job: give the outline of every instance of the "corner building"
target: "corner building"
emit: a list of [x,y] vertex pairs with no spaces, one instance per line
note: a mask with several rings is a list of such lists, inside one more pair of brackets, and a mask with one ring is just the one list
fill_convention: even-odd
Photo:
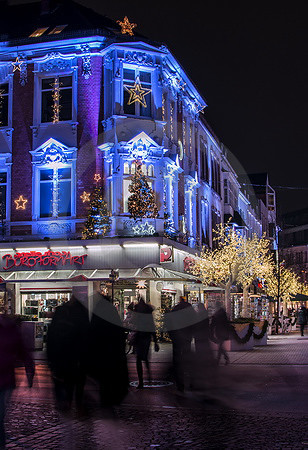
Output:
[[[119,278],[114,285],[115,300],[122,311],[139,291],[157,307],[175,304],[180,295],[187,294],[191,300],[213,301],[224,298],[220,290],[206,289],[189,272],[189,265],[197,250],[212,245],[212,228],[228,215],[247,232],[262,235],[261,217],[237,179],[237,174],[228,162],[225,148],[208,126],[202,113],[207,104],[177,61],[166,47],[143,37],[134,29],[115,22],[71,1],[53,3],[44,2],[3,7],[1,22],[0,55],[0,196],[1,214],[0,275],[2,279],[2,309],[44,320],[50,319],[54,307],[68,299],[75,288],[84,295],[91,295],[96,283],[107,283],[112,269],[119,270]],[[136,161],[140,164],[154,193],[159,213],[156,219],[131,220],[128,211],[129,186],[136,169]],[[111,217],[111,230],[103,239],[80,240],[89,209],[89,197],[95,186],[102,186]],[[244,207],[252,218],[248,226],[236,219]]]

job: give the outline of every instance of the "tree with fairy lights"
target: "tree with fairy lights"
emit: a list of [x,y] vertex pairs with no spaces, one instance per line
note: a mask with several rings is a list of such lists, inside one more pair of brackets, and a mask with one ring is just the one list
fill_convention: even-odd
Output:
[[158,210],[157,206],[155,202],[154,193],[147,180],[147,178],[142,172],[142,165],[140,161],[135,161],[136,170],[128,189],[131,194],[128,198],[128,211],[130,215],[133,219],[152,218],[156,218],[158,215]]
[[293,270],[286,267],[285,265],[285,261],[280,261],[273,266],[272,270],[268,271],[266,278],[266,294],[274,298],[278,303],[282,300],[283,309],[286,310],[286,303],[294,296],[298,293],[303,292],[305,288],[299,277]]
[[108,210],[107,205],[103,198],[103,190],[101,186],[96,186],[90,197],[90,207],[87,220],[85,223],[85,228],[82,233],[82,239],[93,239],[104,236],[110,229],[111,225],[111,221],[110,214]]
[[227,312],[231,314],[231,309],[230,294],[232,285],[237,284],[242,286],[245,295],[243,295],[244,305],[243,312],[247,317],[249,314],[249,304],[248,289],[252,282],[257,278],[266,278],[267,274],[272,270],[273,262],[268,247],[268,242],[264,237],[260,238],[254,236],[250,238],[245,237],[228,223],[226,225],[220,224],[217,229],[212,231],[216,234],[213,239],[216,245],[216,249],[204,249],[196,260],[192,269],[192,273],[201,277],[204,284],[209,286],[214,284],[225,290],[225,301]]

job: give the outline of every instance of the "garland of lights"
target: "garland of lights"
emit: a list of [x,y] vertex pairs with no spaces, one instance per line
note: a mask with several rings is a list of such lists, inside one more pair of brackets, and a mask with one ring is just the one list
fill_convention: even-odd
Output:
[[59,122],[60,110],[61,106],[60,105],[60,97],[61,99],[60,90],[60,83],[58,75],[57,77],[56,75],[54,83],[51,84],[52,88],[53,88],[52,93],[53,104],[52,106],[53,114],[52,121],[53,123],[57,123]]
[[[246,335],[243,337],[238,336],[238,335],[233,325],[230,325],[230,330],[231,338],[233,338],[236,342],[240,344],[244,344],[248,342],[253,335],[253,339],[261,340],[264,336],[267,330],[268,326],[268,322],[269,321],[265,320],[260,333],[256,333],[254,332],[254,328],[255,324],[253,323],[249,323],[248,329]],[[211,341],[215,343],[219,343],[219,341],[214,337],[212,333],[211,332],[210,339]]]

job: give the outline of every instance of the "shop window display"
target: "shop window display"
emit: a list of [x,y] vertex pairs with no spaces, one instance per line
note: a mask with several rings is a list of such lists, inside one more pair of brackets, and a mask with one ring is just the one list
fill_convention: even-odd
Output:
[[46,292],[44,293],[30,293],[22,294],[22,298],[23,314],[31,316],[32,320],[41,320],[45,321],[52,318],[54,312],[56,307],[61,305],[66,302],[70,300],[70,293],[66,292],[65,293],[57,292]]

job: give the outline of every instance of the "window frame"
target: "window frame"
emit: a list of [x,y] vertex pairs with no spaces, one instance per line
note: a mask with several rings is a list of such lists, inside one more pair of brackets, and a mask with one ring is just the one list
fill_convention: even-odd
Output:
[[[35,88],[33,114],[34,114],[33,121],[33,126],[41,126],[46,127],[50,125],[55,126],[61,124],[69,124],[76,123],[77,119],[77,73],[75,67],[71,70],[65,71],[56,71],[47,72],[45,71],[37,73],[35,79]],[[60,120],[56,123],[53,123],[52,119],[47,122],[42,122],[42,80],[51,78],[55,79],[58,75],[59,78],[67,77],[71,77],[72,81],[72,87],[71,85],[72,95],[72,112],[71,119],[67,120]]]
[[8,108],[7,115],[8,117],[7,124],[5,125],[0,124],[0,130],[4,130],[11,129],[12,127],[12,117],[13,97],[13,78],[14,77],[10,76],[0,80],[0,90],[2,85],[8,85],[8,93],[6,94],[8,99]]
[[53,164],[48,163],[38,164],[34,164],[33,169],[33,184],[32,188],[33,196],[33,208],[32,212],[33,220],[44,221],[63,221],[70,220],[76,217],[76,160],[72,159],[67,161],[66,163],[57,163],[58,169],[66,168],[70,168],[71,172],[70,183],[71,181],[71,208],[70,215],[65,216],[63,215],[45,217],[41,217],[41,209],[40,204],[41,194],[40,190],[41,182],[40,178],[41,170],[49,169],[53,169]]
[[[9,213],[9,194],[10,176],[9,171],[8,169],[4,167],[0,167],[0,173],[2,174],[6,174],[6,179],[5,183],[2,183],[0,180],[0,187],[5,186],[5,216],[3,220],[4,223],[8,221],[9,219],[8,215]],[[0,226],[1,224],[1,219],[0,221]]]
[[[153,84],[153,76],[154,70],[147,67],[145,68],[141,66],[139,67],[123,64],[122,75],[121,105],[122,113],[126,116],[131,117],[135,117],[145,119],[154,119],[154,107]],[[150,96],[151,101],[150,104],[150,115],[141,115],[141,106],[139,102],[135,102],[132,104],[135,109],[135,114],[125,113],[124,95],[125,89],[124,85],[129,84],[133,86],[136,81],[137,77],[140,77],[141,72],[149,73],[150,77],[150,82],[144,82],[140,81],[141,86],[147,89],[151,89],[148,95],[145,96],[145,101]],[[131,70],[135,72],[134,80],[130,80],[124,77],[124,70]]]
[[[68,163],[59,163],[55,165],[47,164],[41,165],[38,169],[38,184],[39,182],[38,191],[38,205],[39,219],[47,220],[50,219],[56,220],[54,219],[68,218],[72,217],[72,204],[73,188],[72,183],[73,185],[73,180],[72,165]],[[60,169],[70,169],[70,178],[61,180],[59,178],[59,183],[69,180],[70,184],[70,214],[66,215],[60,215],[58,210],[57,216],[49,215],[51,216],[42,216],[41,207],[41,183],[45,184],[49,183],[53,184],[53,181],[45,180],[41,180],[41,172],[44,170],[51,170],[54,172],[56,169],[57,171]]]

